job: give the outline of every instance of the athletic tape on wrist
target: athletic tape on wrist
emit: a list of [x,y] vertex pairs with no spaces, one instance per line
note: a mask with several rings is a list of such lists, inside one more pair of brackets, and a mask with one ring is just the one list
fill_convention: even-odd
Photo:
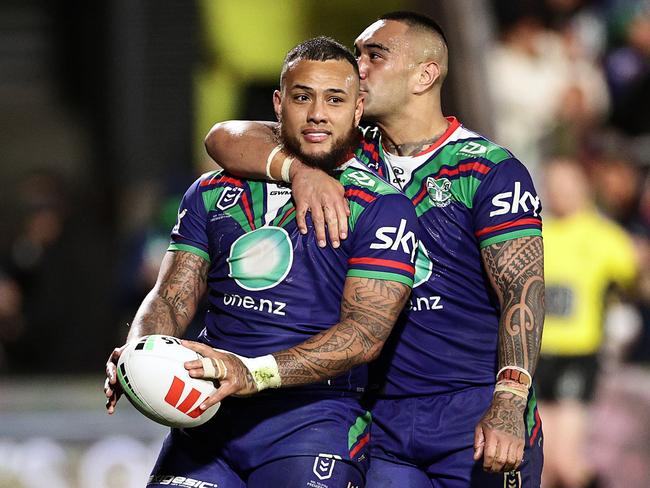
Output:
[[292,164],[294,160],[294,158],[290,157],[288,157],[284,159],[281,170],[281,179],[286,183],[290,183],[290,169]]
[[525,399],[529,398],[528,397],[528,389],[523,390],[515,387],[497,383],[495,386],[493,394],[500,392],[507,392]]
[[521,367],[517,366],[510,365],[504,367],[500,369],[496,376],[496,381],[507,380],[514,381],[521,384],[526,386],[528,389],[532,384],[532,377],[530,373],[525,369]]
[[271,166],[274,158],[278,152],[282,150],[282,145],[278,145],[272,149],[267,158],[266,167],[266,175],[268,179],[272,181],[276,181],[276,180],[271,174]]
[[279,388],[281,385],[281,380],[278,366],[274,357],[271,354],[252,358],[240,357],[240,359],[250,372],[259,392],[268,388]]

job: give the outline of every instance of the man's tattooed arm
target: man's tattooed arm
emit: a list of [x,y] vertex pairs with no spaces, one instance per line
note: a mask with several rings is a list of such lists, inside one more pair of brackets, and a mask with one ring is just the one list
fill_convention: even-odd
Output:
[[346,280],[341,306],[341,317],[339,323],[304,342],[287,350],[273,354],[277,362],[283,386],[308,384],[335,377],[347,371],[354,366],[371,361],[378,356],[410,294],[410,287],[397,282],[353,277]]
[[[498,346],[499,366],[518,366],[533,373],[538,359],[544,316],[543,246],[542,237],[524,237],[488,246],[482,250],[482,257],[487,274],[499,299],[501,310]],[[474,460],[483,459],[483,469],[489,472],[506,472],[518,469],[523,458],[525,432],[524,413],[527,401],[524,397],[511,390],[496,390],[490,405],[475,429]]]
[[182,336],[193,317],[200,301],[206,289],[209,264],[206,260],[192,253],[181,251],[167,252],[162,262],[157,281],[154,287],[144,300],[136,314],[129,333],[129,340],[143,335],[156,334],[172,335],[178,337]]
[[533,374],[537,364],[541,342],[544,317],[544,299],[543,246],[542,237],[523,237],[488,246],[482,250],[482,257],[488,275],[497,294],[501,307],[501,314],[499,328],[499,368],[506,366],[518,366],[524,368]]

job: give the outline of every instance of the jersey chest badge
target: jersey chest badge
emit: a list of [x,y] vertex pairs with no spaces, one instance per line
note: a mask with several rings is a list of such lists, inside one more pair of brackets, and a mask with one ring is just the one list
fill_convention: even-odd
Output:
[[452,202],[451,185],[451,181],[446,178],[440,178],[436,179],[432,177],[428,177],[426,183],[431,203],[436,207],[446,207]]
[[238,201],[244,189],[240,187],[225,187],[222,192],[221,196],[216,204],[216,208],[224,211],[234,206]]

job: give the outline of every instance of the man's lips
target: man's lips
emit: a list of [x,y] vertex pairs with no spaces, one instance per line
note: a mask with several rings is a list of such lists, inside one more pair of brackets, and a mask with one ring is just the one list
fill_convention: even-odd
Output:
[[316,143],[321,142],[327,139],[331,134],[331,132],[323,129],[317,129],[306,129],[302,131],[303,137],[306,141],[312,143]]

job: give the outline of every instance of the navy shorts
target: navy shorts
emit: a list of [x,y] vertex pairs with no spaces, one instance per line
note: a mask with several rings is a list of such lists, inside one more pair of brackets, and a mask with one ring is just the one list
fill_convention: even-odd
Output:
[[453,394],[397,399],[378,399],[372,408],[373,416],[371,453],[372,461],[367,478],[367,488],[390,487],[433,488],[536,488],[540,486],[543,461],[543,444],[541,424],[533,391],[526,410],[526,432],[524,460],[518,471],[506,474],[492,474],[482,471],[482,460],[475,462],[473,458],[474,429],[491,402],[493,386],[477,388],[470,388]]
[[248,398],[229,398],[224,401],[216,415],[204,425],[189,429],[172,429],[166,438],[149,480],[148,487],[163,487],[234,488],[276,486],[291,487],[338,488],[363,487],[369,462],[370,415],[363,409],[356,398],[335,398],[309,397],[304,393],[297,394],[285,391]]

